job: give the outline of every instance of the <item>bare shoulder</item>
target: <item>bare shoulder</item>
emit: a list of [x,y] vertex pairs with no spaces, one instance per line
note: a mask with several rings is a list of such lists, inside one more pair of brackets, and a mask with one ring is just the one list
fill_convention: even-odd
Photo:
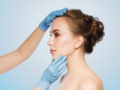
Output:
[[89,76],[91,77],[85,77],[79,85],[79,90],[104,90],[103,87],[103,85],[101,79],[99,77],[95,77]]
[[79,82],[78,83],[79,80],[75,77],[67,77],[63,76],[61,79],[60,84],[57,90],[78,90],[78,88],[79,84],[78,86]]
[[97,74],[91,71],[86,71],[88,72],[83,72],[78,74],[69,76],[70,75],[65,75],[62,77],[60,82],[61,82],[59,86],[59,89],[57,90],[104,90],[103,87],[102,80],[98,77],[100,76],[96,75]]

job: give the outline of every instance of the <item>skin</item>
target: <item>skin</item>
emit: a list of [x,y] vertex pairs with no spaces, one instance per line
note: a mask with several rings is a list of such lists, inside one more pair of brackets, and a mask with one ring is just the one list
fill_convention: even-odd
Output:
[[[64,17],[58,17],[53,21],[50,32],[51,32],[50,37],[48,41],[48,45],[50,46],[50,49],[56,50],[56,51],[52,53],[52,58],[55,59],[60,55],[64,55],[67,56],[67,61],[68,61],[67,65],[68,71],[61,79],[60,86],[59,85],[58,90],[103,90],[103,85],[101,80],[92,70],[87,64],[85,58],[85,53],[83,49],[84,38],[80,35],[78,36],[74,36],[70,29],[70,24],[66,18]],[[57,31],[54,31],[55,30]]]
[[0,74],[1,74],[8,71],[12,69],[23,62],[29,57],[30,57],[33,52],[36,48],[41,40],[45,32],[46,31],[42,31],[38,26],[31,35],[26,39],[22,45],[19,45],[21,46],[14,51],[9,53],[2,56],[0,56]]
[[[31,35],[21,44],[19,48],[18,48],[14,51],[9,53],[2,56],[0,56],[0,74],[2,74],[14,68],[18,65],[25,61],[26,59],[27,61],[27,58],[31,56],[34,51],[37,47],[38,45],[45,33],[45,31],[42,31],[38,26]],[[41,89],[36,87],[32,90],[39,90]]]
[[[26,39],[22,45],[20,45],[20,47],[14,51],[9,53],[2,56],[0,56],[0,74],[4,73],[14,68],[18,65],[25,61],[26,59],[27,61],[27,58],[31,56],[34,51],[37,47],[38,45],[45,33],[45,31],[42,31],[38,26],[31,35]],[[32,89],[35,90],[40,90],[40,89],[36,87],[37,88]]]
[[39,90],[41,89],[36,87],[32,90]]
[[[38,45],[45,33],[45,31],[42,31],[38,26],[34,31],[23,43],[24,44],[21,44],[19,48],[14,51],[9,53],[2,56],[0,56],[0,74],[4,73],[14,68],[18,65],[25,61],[26,59],[27,61],[27,58],[31,56],[34,51],[37,47]],[[40,89],[36,87],[32,90],[40,90]]]

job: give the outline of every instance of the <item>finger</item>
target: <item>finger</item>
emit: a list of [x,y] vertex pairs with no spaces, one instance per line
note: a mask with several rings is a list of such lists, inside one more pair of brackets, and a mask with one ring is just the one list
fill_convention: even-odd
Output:
[[57,71],[61,71],[61,70],[66,68],[67,61],[64,62],[64,63],[60,65],[57,69]]
[[67,56],[65,56],[58,62],[57,62],[55,66],[57,67],[55,68],[57,68],[66,61],[67,61],[66,58],[67,60]]
[[69,8],[64,8],[61,10],[65,13],[68,9]]
[[58,10],[54,12],[55,16],[60,16],[64,14],[65,12],[66,14],[67,8],[63,8],[65,9]]
[[55,64],[60,61],[63,57],[62,55],[60,56],[59,56],[52,62]]
[[64,8],[60,10],[58,11],[60,12],[65,12],[69,9],[68,8]]
[[66,70],[66,68],[62,69],[57,73],[61,74],[65,72]]

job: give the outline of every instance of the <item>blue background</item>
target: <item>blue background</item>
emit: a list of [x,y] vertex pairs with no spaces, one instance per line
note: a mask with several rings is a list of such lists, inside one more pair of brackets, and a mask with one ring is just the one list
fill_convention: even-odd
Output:
[[[90,67],[99,75],[103,82],[105,90],[120,90],[120,58],[120,39],[119,41],[120,35],[120,13],[119,9],[120,1],[118,0],[0,0],[0,56],[13,51],[17,49],[24,41],[34,30],[38,25],[51,11],[59,9],[66,7],[71,8],[80,9],[85,13],[92,15],[99,18],[104,24],[105,26],[105,35],[103,40],[97,44],[94,48],[94,52],[90,55],[86,55],[87,62]],[[1,75],[0,76],[0,90],[33,90],[34,87],[37,83],[42,74],[45,69],[49,64],[52,58],[50,53],[49,52],[49,47],[47,46],[47,42],[49,38],[49,33],[48,30],[37,48],[30,58],[29,57],[26,61],[15,68]],[[50,90],[56,90],[59,80],[58,80],[51,86]]]

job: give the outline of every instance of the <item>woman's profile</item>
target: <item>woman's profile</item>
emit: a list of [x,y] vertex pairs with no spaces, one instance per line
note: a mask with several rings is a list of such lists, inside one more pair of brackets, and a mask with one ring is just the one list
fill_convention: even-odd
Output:
[[101,41],[104,35],[104,27],[103,23],[94,17],[83,13],[81,10],[77,9],[70,9],[62,16],[60,16],[56,17],[51,26],[50,34],[51,33],[48,43],[49,46],[52,51],[52,58],[54,59],[58,57],[56,56],[63,55],[67,56],[67,61],[68,61],[67,65],[68,71],[61,79],[60,86],[59,84],[58,90],[103,90],[104,88],[102,82],[102,81],[96,73],[87,65],[85,57],[85,54],[89,54],[92,53],[93,49],[97,42]]

